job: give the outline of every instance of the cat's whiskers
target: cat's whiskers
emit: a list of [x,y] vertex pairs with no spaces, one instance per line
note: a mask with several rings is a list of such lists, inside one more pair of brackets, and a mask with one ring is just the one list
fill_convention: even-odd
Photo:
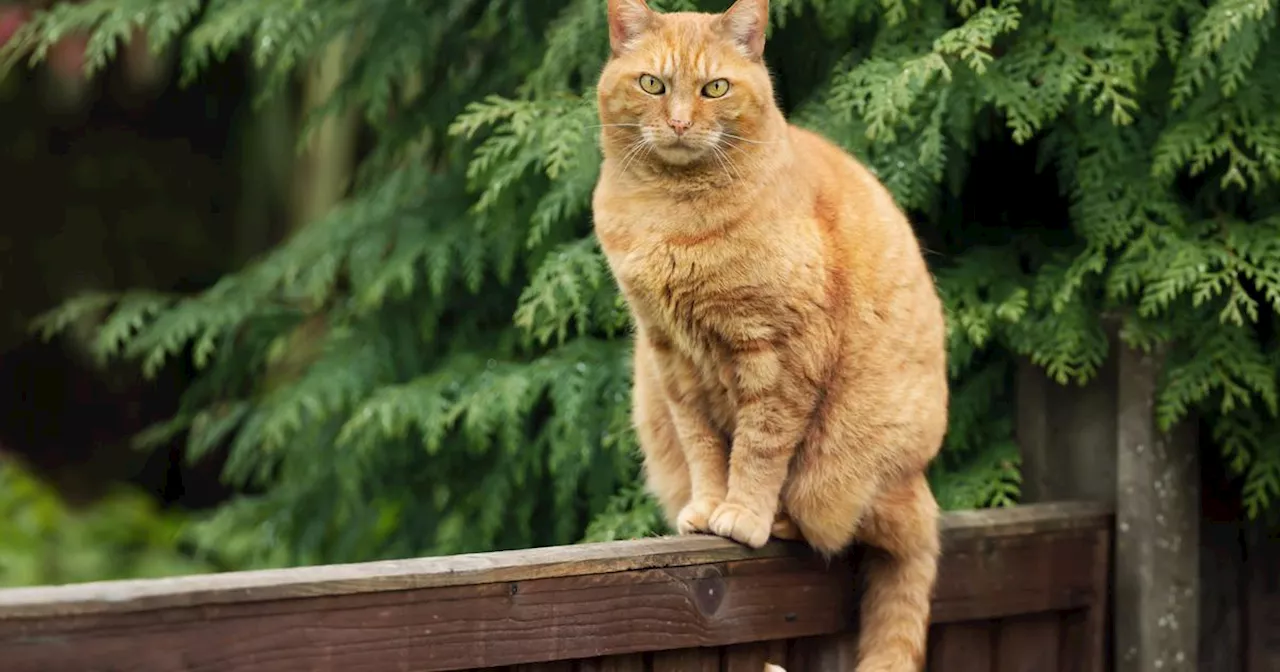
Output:
[[712,144],[710,147],[713,153],[712,155],[720,165],[725,174],[726,178],[731,180],[733,177],[730,173],[728,164],[726,161],[724,152]]
[[647,137],[642,136],[631,144],[623,158],[623,162],[619,172],[625,173],[632,162],[643,153],[647,156],[647,152],[652,150],[652,143]]
[[762,145],[775,144],[779,141],[775,140],[766,141],[764,140],[756,140],[730,133],[726,131],[720,131],[720,135],[724,137],[752,144]]
[[753,153],[747,151],[747,149],[731,141],[726,141],[723,145],[731,150],[734,150],[747,161],[750,168],[757,171],[763,169],[764,165],[763,159],[759,156]]

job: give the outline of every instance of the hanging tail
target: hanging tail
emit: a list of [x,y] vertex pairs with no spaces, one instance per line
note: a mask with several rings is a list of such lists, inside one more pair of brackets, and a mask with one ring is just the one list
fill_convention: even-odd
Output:
[[938,531],[938,508],[925,480],[921,477],[877,501],[862,532],[865,538],[872,546],[865,555],[867,566],[866,590],[862,597],[857,672],[919,672],[924,669],[933,590],[936,579],[940,547]]

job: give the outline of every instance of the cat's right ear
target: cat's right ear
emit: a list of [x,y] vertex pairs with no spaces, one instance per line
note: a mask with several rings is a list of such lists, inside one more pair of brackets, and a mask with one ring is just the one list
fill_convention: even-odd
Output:
[[608,0],[608,19],[611,51],[614,56],[624,53],[632,47],[636,39],[650,27],[654,19],[654,14],[644,0]]

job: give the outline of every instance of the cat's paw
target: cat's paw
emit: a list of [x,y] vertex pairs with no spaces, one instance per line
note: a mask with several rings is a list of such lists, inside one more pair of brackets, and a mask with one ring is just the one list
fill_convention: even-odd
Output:
[[721,504],[721,500],[716,498],[703,498],[692,501],[681,509],[677,517],[677,530],[679,534],[712,533],[709,524],[709,520],[712,514]]
[[710,517],[709,524],[712,532],[719,536],[730,538],[752,548],[760,548],[766,544],[771,533],[772,519],[760,516],[739,504],[726,502],[721,504]]

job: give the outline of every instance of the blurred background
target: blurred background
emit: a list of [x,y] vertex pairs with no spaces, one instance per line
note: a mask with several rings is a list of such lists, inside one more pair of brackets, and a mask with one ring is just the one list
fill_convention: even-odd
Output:
[[[604,0],[98,0],[0,3],[0,567],[0,587],[478,551],[662,534],[664,525],[641,487],[629,413],[629,319],[590,231],[589,199],[599,165],[593,84],[608,51]],[[1280,293],[1280,56],[1273,3],[1168,1],[980,4],[963,0],[775,0],[768,54],[780,103],[797,123],[824,133],[873,166],[914,220],[948,307],[953,391],[950,434],[930,477],[944,508],[1007,506],[1043,496],[1045,462],[1028,448],[1076,430],[1114,437],[1115,414],[1089,414],[1099,389],[1114,389],[1113,355],[1121,345],[1157,352],[1162,372],[1155,407],[1162,429],[1190,426],[1199,439],[1206,519],[1274,525],[1280,489],[1276,319]],[[727,0],[653,0],[655,9],[724,10]]]

